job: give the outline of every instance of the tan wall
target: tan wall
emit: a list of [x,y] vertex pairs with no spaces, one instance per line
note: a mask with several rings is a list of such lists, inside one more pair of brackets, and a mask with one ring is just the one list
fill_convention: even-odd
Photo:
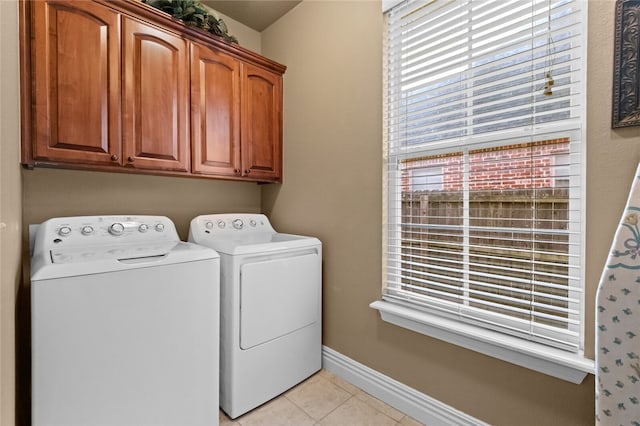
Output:
[[[594,378],[590,374],[581,385],[575,385],[430,338],[383,322],[368,304],[380,296],[381,256],[381,48],[382,21],[379,1],[310,1],[306,0],[265,31],[262,42],[263,54],[288,66],[284,87],[284,183],[280,186],[265,187],[263,191],[263,211],[270,215],[275,226],[284,231],[317,235],[324,243],[323,344],[471,415],[495,425],[592,425],[594,421]],[[610,130],[614,0],[591,0],[589,4],[588,92],[586,322],[594,324],[594,298],[599,278],[640,154],[640,132],[637,128],[614,131]],[[586,355],[593,358],[594,333],[592,326],[586,331]]]
[[16,296],[20,285],[21,265],[21,181],[18,161],[19,145],[19,105],[18,48],[17,1],[0,1],[0,221],[4,227],[0,229],[0,408],[0,425],[15,425],[15,366],[16,362],[15,347],[15,330]]
[[[622,214],[631,184],[640,156],[640,127],[612,130],[611,123],[613,69],[613,45],[615,0],[590,0],[589,5],[587,118],[587,145],[587,236],[586,240],[587,258],[587,307],[594,307],[596,288],[619,220]],[[587,321],[592,324],[595,320],[595,308],[587,311]],[[590,329],[587,338],[589,342],[594,342],[595,329]]]
[[29,224],[39,223],[52,217],[83,215],[116,214],[143,214],[167,216],[173,220],[181,237],[186,240],[188,234],[189,222],[194,217],[201,214],[230,212],[260,212],[260,187],[255,183],[186,178],[107,173],[53,169],[23,170],[23,213],[25,229]]

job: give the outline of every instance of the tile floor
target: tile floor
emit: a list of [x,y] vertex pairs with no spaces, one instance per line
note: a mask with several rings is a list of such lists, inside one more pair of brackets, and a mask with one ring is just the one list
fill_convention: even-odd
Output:
[[383,402],[373,397],[325,369],[273,400],[232,421],[220,410],[220,426],[379,426],[418,426],[422,424]]

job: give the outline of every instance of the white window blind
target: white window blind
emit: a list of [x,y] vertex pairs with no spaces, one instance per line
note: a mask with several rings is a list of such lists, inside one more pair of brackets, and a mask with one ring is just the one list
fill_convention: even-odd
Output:
[[574,352],[582,350],[583,169],[582,122],[584,118],[584,29],[585,3],[572,0],[406,0],[386,13],[385,74],[385,159],[386,173],[385,273],[386,277],[383,299]]

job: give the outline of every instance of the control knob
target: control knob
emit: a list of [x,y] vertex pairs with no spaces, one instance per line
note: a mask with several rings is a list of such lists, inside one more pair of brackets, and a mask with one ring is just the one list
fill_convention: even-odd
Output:
[[138,230],[139,232],[144,233],[148,231],[148,225],[144,224],[140,224],[142,225],[139,225]]
[[72,231],[70,227],[66,226],[62,226],[58,231],[58,235],[63,236],[68,236],[71,232]]
[[161,223],[159,223],[155,225],[155,230],[158,232],[163,232],[165,227],[165,225]]
[[232,224],[234,228],[239,230],[243,228],[243,221],[240,219],[237,219],[233,220]]
[[117,236],[121,235],[124,231],[124,225],[121,223],[114,223],[108,228],[108,232],[112,235]]
[[213,222],[209,221],[210,222],[207,222],[205,226],[206,226],[207,229],[212,229],[214,225]]
[[81,228],[81,234],[87,236],[93,234],[94,230],[92,226],[86,225]]

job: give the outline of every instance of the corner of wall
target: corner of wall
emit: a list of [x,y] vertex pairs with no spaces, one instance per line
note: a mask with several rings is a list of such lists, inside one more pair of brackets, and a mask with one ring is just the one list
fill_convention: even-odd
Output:
[[261,33],[225,15],[210,7],[205,5],[206,8],[212,11],[225,22],[229,31],[229,34],[235,36],[238,40],[238,44],[243,47],[260,54],[262,53],[262,37]]
[[19,161],[20,141],[19,57],[18,1],[0,1],[0,85],[0,158],[0,330],[0,424],[15,424],[16,412],[16,299],[20,288],[22,271],[21,264],[21,254],[22,214],[21,205],[22,187]]

